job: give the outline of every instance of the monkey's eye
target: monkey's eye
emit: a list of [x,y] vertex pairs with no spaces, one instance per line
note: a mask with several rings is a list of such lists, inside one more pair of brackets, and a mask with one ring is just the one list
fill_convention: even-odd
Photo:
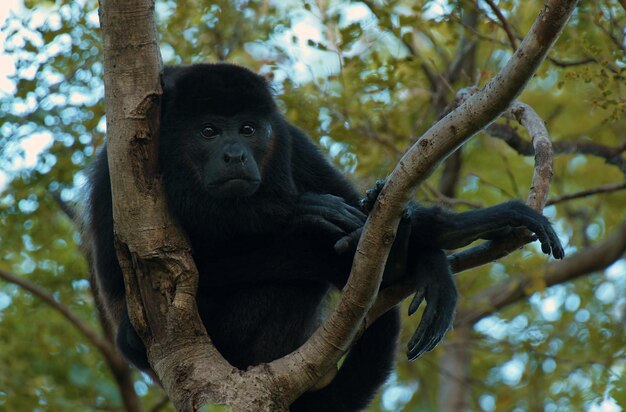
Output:
[[215,138],[219,133],[218,129],[211,125],[206,125],[208,126],[204,126],[201,132],[202,137],[209,139]]
[[253,135],[255,133],[256,129],[254,125],[247,123],[242,125],[239,132],[243,135],[249,137]]

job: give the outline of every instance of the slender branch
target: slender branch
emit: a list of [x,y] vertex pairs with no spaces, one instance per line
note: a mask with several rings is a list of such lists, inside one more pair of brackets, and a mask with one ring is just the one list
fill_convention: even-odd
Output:
[[101,336],[86,322],[80,318],[65,305],[56,299],[47,291],[43,288],[21,277],[15,275],[7,271],[0,269],[0,277],[6,281],[17,285],[33,294],[43,302],[58,312],[73,325],[99,350],[106,356],[113,357],[117,355],[112,344]]
[[141,405],[137,396],[134,390],[132,375],[127,363],[116,350],[111,342],[102,336],[87,323],[79,317],[68,307],[53,297],[53,295],[43,288],[29,281],[22,277],[17,276],[7,271],[0,269],[0,277],[8,282],[19,286],[35,296],[44,303],[59,313],[67,320],[78,329],[81,333],[103,356],[115,379],[127,412],[141,412]]
[[626,189],[626,183],[613,183],[609,184],[590,189],[577,192],[550,199],[546,202],[546,206],[547,206],[567,201],[586,197],[601,193],[607,193],[621,190]]
[[[611,147],[589,141],[558,141],[553,143],[553,149],[555,154],[569,154],[574,153],[590,155],[597,157],[603,158],[607,163],[618,167],[622,172],[626,173],[626,159],[620,155],[626,151],[626,142],[615,147]],[[504,124],[491,124],[485,131],[493,137],[501,139],[521,155],[528,156],[533,154],[532,144],[521,137],[515,128]]]
[[511,111],[521,125],[525,127],[532,138],[533,147],[535,155],[535,164],[531,188],[528,197],[527,204],[538,212],[542,211],[547,199],[550,183],[553,173],[553,154],[552,143],[548,132],[544,122],[530,106],[519,102],[514,102],[511,107]]
[[549,61],[556,66],[564,68],[570,67],[579,66],[592,63],[598,63],[597,59],[593,57],[588,57],[580,59],[581,60],[565,61],[559,60],[553,57],[548,57]]
[[[533,152],[535,153],[535,164],[531,188],[527,200],[528,206],[541,213],[546,202],[549,189],[549,185],[553,172],[552,160],[553,156],[552,147],[547,130],[544,123],[534,110],[527,105],[515,101],[511,106],[510,111],[527,130],[532,137]],[[532,240],[532,234],[527,229],[517,229],[506,239],[495,241],[488,241],[476,246],[453,254],[449,256],[450,263],[454,272],[458,272],[487,263],[507,255]]]
[[517,49],[517,41],[514,33],[507,20],[500,10],[494,2],[493,0],[484,0],[490,7],[491,9],[497,17],[500,22],[502,27],[506,34],[512,49]]

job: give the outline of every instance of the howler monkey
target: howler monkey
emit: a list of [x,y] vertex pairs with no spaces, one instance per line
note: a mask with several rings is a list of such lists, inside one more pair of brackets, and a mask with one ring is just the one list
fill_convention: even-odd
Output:
[[[367,216],[359,209],[359,196],[353,185],[324,158],[309,138],[280,115],[265,79],[244,68],[228,64],[199,64],[186,67],[165,68],[159,144],[159,162],[170,211],[189,237],[200,277],[197,297],[199,313],[215,346],[231,364],[241,369],[281,357],[301,346],[318,326],[328,288],[343,288],[349,274],[354,252],[353,241],[339,253],[333,248],[337,241],[360,230]],[[435,347],[451,324],[456,300],[456,291],[443,249],[458,248],[478,238],[490,238],[515,226],[525,226],[537,234],[544,252],[563,257],[560,244],[547,219],[518,202],[459,214],[413,205],[407,209],[390,264],[401,270],[386,270],[383,286],[402,276],[414,276],[418,297],[410,307],[415,310],[424,296],[428,304],[419,327],[409,345],[410,359]],[[130,323],[126,307],[123,276],[114,250],[112,204],[106,150],[100,151],[91,170],[86,229],[99,305],[115,330],[117,344],[126,357],[140,369],[149,369],[144,345]],[[292,411],[352,411],[364,408],[391,371],[400,324],[397,309],[393,309],[374,322],[353,346],[332,382],[320,390],[304,393],[292,406]]]

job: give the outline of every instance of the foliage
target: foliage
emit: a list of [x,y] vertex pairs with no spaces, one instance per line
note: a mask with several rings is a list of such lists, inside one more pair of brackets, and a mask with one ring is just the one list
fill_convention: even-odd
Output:
[[[433,123],[461,86],[481,85],[502,67],[513,51],[501,21],[486,2],[450,1],[284,1],[252,0],[180,2],[156,1],[165,64],[226,60],[253,67],[273,78],[280,104],[288,118],[315,138],[334,161],[364,189],[395,166],[405,150]],[[43,287],[81,317],[99,328],[88,283],[88,268],[79,247],[79,228],[61,209],[55,196],[78,211],[83,188],[84,170],[105,137],[101,49],[95,0],[40,2],[29,1],[0,24],[0,36],[0,80],[0,230],[0,267]],[[527,299],[479,321],[472,330],[469,390],[473,410],[583,410],[604,401],[626,407],[624,348],[626,259],[597,274],[547,289],[541,280],[546,261],[533,244],[497,262],[459,275],[463,309],[471,306],[476,293],[523,272],[537,280]],[[555,142],[594,142],[610,148],[625,147],[626,16],[618,1],[581,2],[580,7],[546,62],[520,98],[542,115]],[[0,280],[0,370],[9,371],[0,375],[0,410],[66,410],[121,409],[120,396],[100,353],[52,308],[18,287]],[[456,187],[459,211],[476,202],[485,206],[526,195],[532,174],[532,158],[524,157],[500,139],[481,133],[463,147],[463,161]],[[625,191],[614,191],[556,204],[544,211],[555,223],[570,255],[601,241],[624,220]],[[433,378],[448,347],[442,347],[414,363],[405,362],[400,353],[397,373],[371,410],[436,410],[441,385],[454,378],[456,371],[446,371],[441,380]],[[606,158],[575,152],[556,155],[552,198],[625,180],[622,153]],[[522,38],[543,2],[501,0],[496,3],[516,37]],[[135,388],[146,408],[157,403],[163,394],[147,377],[137,373]],[[437,190],[440,170],[416,196],[427,203],[442,200]],[[469,71],[453,72],[457,61],[467,62],[470,54],[460,46],[467,41],[476,42],[475,63]],[[418,317],[406,318],[405,343]],[[473,12],[477,18],[476,26],[466,23]]]

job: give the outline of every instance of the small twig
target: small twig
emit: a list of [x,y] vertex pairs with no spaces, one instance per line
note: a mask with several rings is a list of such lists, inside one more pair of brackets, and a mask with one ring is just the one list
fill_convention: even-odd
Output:
[[511,107],[511,111],[521,125],[525,127],[532,138],[535,157],[535,165],[531,188],[527,200],[527,204],[538,212],[541,212],[546,202],[549,190],[550,183],[553,173],[553,155],[552,146],[547,129],[543,121],[531,107],[523,103],[515,102]]
[[579,60],[569,61],[562,61],[557,59],[553,57],[548,57],[549,61],[556,66],[564,68],[568,67],[579,66],[592,63],[598,63],[597,59],[593,57],[589,57],[583,58]]
[[491,0],[484,0],[490,7],[491,9],[497,17],[500,22],[503,29],[506,33],[510,44],[513,50],[517,50],[517,41],[515,36],[507,20],[495,3]]
[[626,188],[626,183],[613,183],[594,188],[573,193],[550,199],[546,202],[546,206],[547,206],[567,201],[586,197],[597,194],[618,191]]
[[439,202],[449,207],[453,207],[457,205],[461,205],[469,207],[473,209],[479,209],[483,207],[481,203],[468,200],[449,197],[434,188],[428,183],[424,183],[422,187],[423,187],[435,197],[437,202]]
[[0,277],[6,281],[17,285],[34,295],[49,306],[58,312],[80,331],[86,338],[106,356],[116,356],[117,354],[111,343],[102,337],[86,322],[80,318],[68,307],[54,298],[52,294],[47,291],[43,288],[29,281],[22,277],[17,276],[7,271],[0,269]]

